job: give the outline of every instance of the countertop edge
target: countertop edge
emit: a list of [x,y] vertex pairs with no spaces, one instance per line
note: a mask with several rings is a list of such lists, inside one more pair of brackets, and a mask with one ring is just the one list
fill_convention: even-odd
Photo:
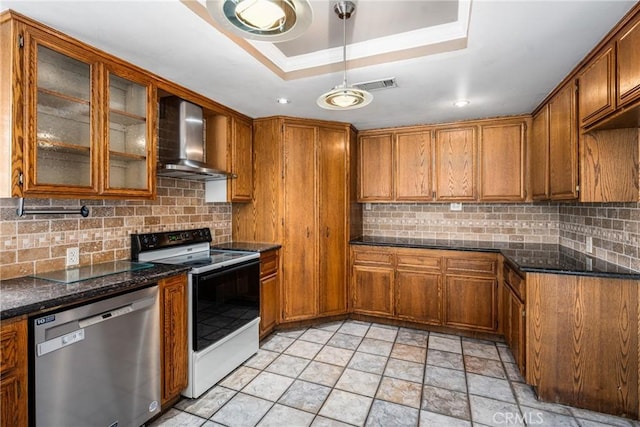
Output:
[[629,280],[640,280],[640,272],[637,273],[633,272],[627,273],[592,271],[557,269],[539,267],[521,266],[505,252],[509,248],[467,247],[454,247],[437,244],[432,245],[426,244],[403,242],[385,242],[365,241],[354,239],[349,241],[349,245],[366,246],[393,247],[424,249],[441,250],[477,252],[499,253],[507,259],[512,266],[522,273],[530,273],[553,274],[577,276],[596,277]]
[[[188,272],[189,268],[184,266],[171,266],[163,264],[160,271],[152,271],[139,270],[135,272],[135,277],[95,288],[91,288],[44,300],[0,310],[0,321],[24,315],[30,316],[40,312],[49,311],[66,306],[74,305],[86,301],[97,299],[127,291],[145,287],[153,284],[161,279]],[[42,279],[32,278],[35,283],[40,283],[51,286],[52,282]],[[60,286],[65,286],[60,284],[54,284]]]

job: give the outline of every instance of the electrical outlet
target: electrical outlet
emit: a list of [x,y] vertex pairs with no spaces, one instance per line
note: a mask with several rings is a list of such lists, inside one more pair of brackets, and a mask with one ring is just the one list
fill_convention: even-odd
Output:
[[71,248],[67,248],[66,259],[66,265],[67,267],[71,266],[75,266],[79,264],[79,248],[77,247],[73,247]]
[[462,211],[462,203],[451,203],[450,206],[450,211]]
[[364,209],[368,211],[370,211],[372,209],[371,204],[372,203],[365,203],[364,205]]
[[591,235],[586,237],[585,252],[591,254],[593,253],[593,248],[592,239]]

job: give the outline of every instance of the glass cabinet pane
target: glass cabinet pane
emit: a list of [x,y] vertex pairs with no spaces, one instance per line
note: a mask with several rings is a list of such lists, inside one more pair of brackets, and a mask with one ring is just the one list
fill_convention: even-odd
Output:
[[148,142],[147,127],[147,87],[123,78],[113,74],[109,74],[109,130],[109,154],[108,158],[109,176],[109,189],[144,189],[148,188],[147,175],[147,146]]
[[62,54],[39,44],[37,50],[37,80],[36,101],[37,105],[36,124],[36,181],[38,185],[47,184],[90,187],[91,181],[91,65]]

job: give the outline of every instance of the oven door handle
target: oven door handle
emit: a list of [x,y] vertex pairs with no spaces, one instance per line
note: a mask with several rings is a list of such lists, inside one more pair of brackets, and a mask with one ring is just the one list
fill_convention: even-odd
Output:
[[228,268],[224,267],[209,274],[198,276],[199,280],[203,280],[203,281],[211,279],[221,274],[225,274],[229,273],[251,266],[255,265],[259,265],[259,259],[255,259],[257,260],[248,261],[244,263],[234,265]]

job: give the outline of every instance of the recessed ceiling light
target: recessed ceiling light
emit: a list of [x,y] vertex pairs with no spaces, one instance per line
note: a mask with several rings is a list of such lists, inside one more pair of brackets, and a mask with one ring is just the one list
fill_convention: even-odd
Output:
[[291,102],[289,99],[282,97],[278,98],[277,97],[276,102],[279,104],[287,104]]
[[466,106],[470,104],[470,101],[468,100],[458,100],[453,103],[453,104],[456,108],[457,107],[461,108]]

